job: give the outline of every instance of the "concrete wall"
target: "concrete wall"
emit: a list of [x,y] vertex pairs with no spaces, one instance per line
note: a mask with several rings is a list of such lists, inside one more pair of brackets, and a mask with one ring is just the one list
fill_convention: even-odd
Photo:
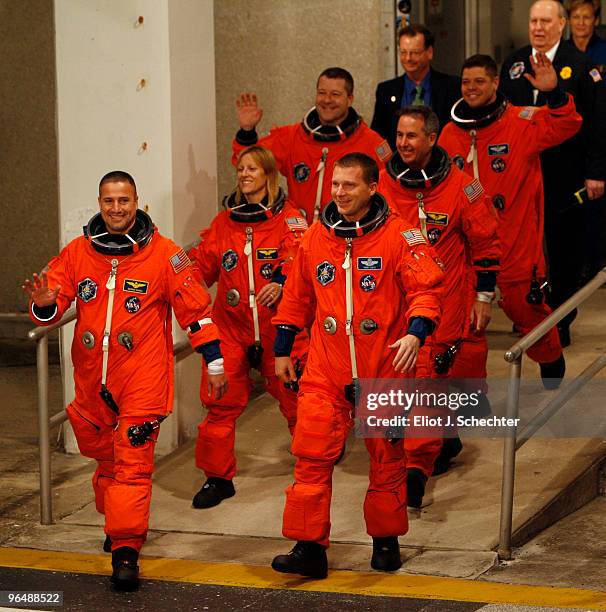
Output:
[[235,111],[235,100],[239,93],[246,91],[256,92],[265,114],[258,128],[260,134],[267,133],[273,125],[298,122],[314,102],[316,78],[328,66],[340,66],[350,70],[355,80],[354,106],[370,123],[374,106],[374,92],[378,81],[383,80],[383,57],[381,47],[382,3],[375,0],[308,0],[304,2],[284,0],[215,0],[215,36],[217,103],[217,133],[219,196],[229,193],[235,185],[235,174],[230,162],[232,139],[238,128]]
[[[0,200],[3,214],[0,226],[0,243],[2,247],[2,258],[0,278],[0,312],[27,311],[27,304],[19,286],[25,277],[41,269],[57,250],[59,244],[57,163],[55,121],[55,65],[53,13],[53,0],[29,0],[25,2],[10,0],[0,0],[0,97],[2,104],[0,115]],[[23,335],[32,325],[0,324],[0,336]]]

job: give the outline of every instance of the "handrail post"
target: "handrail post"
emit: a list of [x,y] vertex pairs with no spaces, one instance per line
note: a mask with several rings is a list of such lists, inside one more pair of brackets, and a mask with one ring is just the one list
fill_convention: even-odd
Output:
[[[503,447],[503,467],[501,501],[500,534],[498,553],[499,558],[507,560],[511,559],[512,522],[515,472],[516,434],[517,429],[515,425],[508,428]],[[507,403],[506,418],[511,419],[517,419],[519,412],[519,395],[522,360],[521,354],[510,364],[510,374]]]
[[38,413],[40,477],[40,502],[41,524],[46,525],[52,524],[51,462],[50,457],[49,426],[49,395],[48,391],[49,381],[48,352],[48,335],[44,334],[37,340],[37,373],[38,395]]

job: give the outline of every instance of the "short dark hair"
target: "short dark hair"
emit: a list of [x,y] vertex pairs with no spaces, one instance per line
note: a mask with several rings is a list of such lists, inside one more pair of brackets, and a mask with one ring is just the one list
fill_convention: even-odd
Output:
[[401,27],[398,32],[398,38],[397,36],[398,44],[402,36],[414,37],[418,34],[421,34],[424,38],[424,48],[427,49],[434,46],[435,42],[435,38],[431,31],[421,24],[409,24]]
[[477,67],[485,69],[486,73],[494,79],[498,74],[497,64],[491,56],[483,54],[476,54],[465,59],[461,69],[461,75],[466,68],[470,68]]
[[366,154],[359,152],[354,152],[345,155],[338,159],[334,164],[334,166],[344,167],[342,168],[359,167],[362,169],[362,175],[364,180],[367,184],[378,183],[379,179],[379,169],[376,161]]
[[319,82],[320,78],[325,77],[331,79],[343,79],[345,82],[345,88],[349,96],[353,95],[354,87],[354,81],[352,75],[346,70],[342,68],[338,67],[329,67],[322,72],[319,76],[317,80],[317,87]]
[[601,3],[597,0],[568,0],[563,4],[570,18],[572,11],[583,5],[588,5],[592,6],[594,13],[594,18],[599,18],[601,13]]
[[126,182],[133,186],[136,196],[137,192],[136,184],[133,177],[128,173],[124,171],[118,170],[114,170],[104,175],[101,179],[99,183],[99,193],[100,193],[102,185],[109,182]]
[[427,136],[433,133],[438,134],[440,126],[439,124],[439,120],[435,112],[427,106],[421,105],[417,105],[413,106],[406,106],[400,109],[397,114],[398,119],[403,116],[409,116],[423,119],[424,123],[423,130]]

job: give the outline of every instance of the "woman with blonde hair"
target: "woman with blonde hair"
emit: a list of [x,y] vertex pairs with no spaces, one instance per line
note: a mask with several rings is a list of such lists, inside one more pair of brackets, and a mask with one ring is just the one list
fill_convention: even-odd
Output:
[[[207,480],[192,500],[194,508],[209,508],[234,495],[235,489],[232,480],[236,473],[236,460],[234,450],[236,421],[246,407],[253,384],[249,374],[252,367],[264,377],[266,390],[279,401],[279,406],[292,434],[296,420],[296,390],[285,386],[275,377],[273,347],[276,331],[271,321],[300,238],[307,226],[297,207],[287,199],[278,183],[279,177],[274,157],[270,151],[257,145],[241,151],[237,161],[237,182],[235,190],[223,200],[224,210],[218,214],[209,227],[201,232],[201,243],[189,253],[197,265],[207,286],[217,283],[217,293],[213,308],[213,320],[221,330],[221,349],[229,385],[227,393],[218,401],[208,393],[208,374],[214,373],[204,366],[202,371],[201,398],[209,413],[199,427],[196,449],[196,466],[204,471]],[[307,338],[303,333],[294,350],[302,365],[307,349]]]

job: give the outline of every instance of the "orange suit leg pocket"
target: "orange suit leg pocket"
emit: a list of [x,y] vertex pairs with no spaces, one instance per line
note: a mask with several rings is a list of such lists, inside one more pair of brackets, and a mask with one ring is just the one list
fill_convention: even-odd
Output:
[[283,519],[283,536],[295,540],[315,541],[327,547],[330,530],[330,510],[331,494],[329,485],[300,484],[296,483],[286,488],[286,502]]
[[99,461],[113,461],[114,454],[113,447],[113,429],[97,421],[90,415],[85,414],[76,408],[73,404],[69,404],[66,410],[69,420],[74,432],[80,452],[83,456],[95,459]]
[[349,421],[342,412],[341,408],[335,406],[333,401],[325,395],[307,392],[299,394],[298,403],[297,423],[294,434],[292,446],[294,456],[331,462],[335,462],[340,455],[349,430]]

